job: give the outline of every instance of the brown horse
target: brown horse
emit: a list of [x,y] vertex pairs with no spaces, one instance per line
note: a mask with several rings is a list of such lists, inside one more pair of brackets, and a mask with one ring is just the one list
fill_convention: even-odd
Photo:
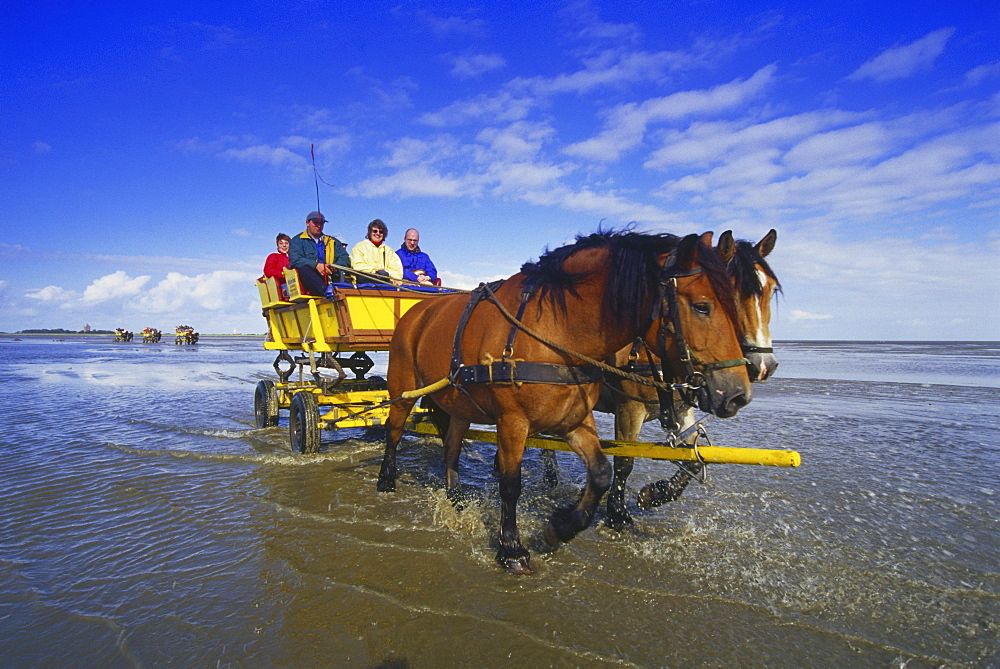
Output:
[[[723,262],[695,236],[651,235],[616,230],[578,238],[577,243],[548,252],[494,289],[487,287],[483,305],[462,294],[426,300],[410,309],[398,323],[390,347],[387,383],[391,398],[401,398],[389,410],[385,453],[377,484],[380,491],[395,490],[396,450],[414,400],[402,394],[450,377],[451,383],[429,397],[451,418],[443,438],[448,492],[459,490],[458,462],[463,437],[471,423],[496,424],[501,511],[498,562],[513,574],[531,573],[528,553],[521,544],[516,522],[516,505],[521,489],[521,463],[527,436],[543,432],[563,436],[585,465],[588,479],[578,505],[555,512],[544,531],[551,545],[568,541],[591,524],[596,506],[611,484],[611,467],[600,447],[592,413],[601,385],[601,371],[572,354],[603,360],[639,336],[669,360],[679,360],[686,351],[698,375],[702,408],[724,418],[733,415],[751,399],[751,387],[745,366],[731,362],[741,359],[731,284]],[[510,318],[517,318],[524,331],[511,327]],[[502,304],[510,317],[499,311]]]
[[[746,241],[735,241],[729,230],[720,236],[716,252],[725,263],[733,285],[736,290],[737,327],[743,352],[748,361],[748,371],[752,382],[765,381],[774,371],[778,364],[773,352],[769,327],[772,296],[781,289],[777,277],[765,259],[775,246],[777,234],[772,228],[757,244]],[[660,416],[660,397],[655,389],[626,379],[609,376],[595,410],[614,414],[616,440],[635,441],[643,424]],[[625,486],[633,466],[633,459],[617,456],[614,460],[614,477],[607,501],[608,522],[612,527],[621,528],[633,522],[625,503]],[[665,481],[648,486],[640,493],[640,506],[646,509],[677,497],[691,477],[683,476],[680,488]],[[660,364],[658,359],[649,357],[645,350],[629,346],[617,353],[614,362],[616,366],[627,368],[630,356],[636,361],[632,368],[639,367],[648,373]],[[678,433],[694,424],[694,415],[690,405],[675,396],[671,406]],[[675,378],[683,378],[683,369],[673,369]]]

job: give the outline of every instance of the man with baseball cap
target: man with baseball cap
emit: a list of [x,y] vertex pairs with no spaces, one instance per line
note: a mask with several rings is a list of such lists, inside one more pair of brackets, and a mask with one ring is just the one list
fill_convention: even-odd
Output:
[[292,268],[298,270],[299,280],[304,290],[311,295],[324,295],[327,285],[337,277],[337,268],[333,266],[350,267],[350,261],[345,245],[336,238],[323,234],[323,227],[327,221],[321,212],[314,211],[307,214],[305,231],[291,240],[289,251],[289,263]]

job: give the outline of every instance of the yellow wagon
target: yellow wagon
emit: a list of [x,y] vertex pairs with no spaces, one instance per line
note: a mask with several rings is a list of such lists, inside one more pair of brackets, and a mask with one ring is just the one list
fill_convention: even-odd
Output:
[[348,283],[334,284],[330,297],[311,297],[302,291],[295,270],[286,269],[284,285],[271,278],[256,282],[269,332],[263,348],[279,351],[273,365],[279,381],[259,381],[255,393],[255,422],[258,427],[276,426],[280,410],[288,410],[292,450],[308,453],[318,450],[321,430],[383,425],[388,414],[388,406],[379,406],[389,400],[383,378],[367,375],[375,365],[368,353],[388,350],[396,324],[406,311],[421,300],[454,291],[448,289]]

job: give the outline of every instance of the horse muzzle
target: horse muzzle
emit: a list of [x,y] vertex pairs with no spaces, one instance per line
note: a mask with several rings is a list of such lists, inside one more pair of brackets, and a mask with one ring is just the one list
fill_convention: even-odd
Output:
[[778,365],[776,358],[772,353],[747,353],[745,356],[747,360],[747,371],[751,382],[762,382],[767,380],[775,371]]
[[[752,391],[748,384],[742,383],[735,379],[727,378],[722,382],[716,382],[716,378],[709,378],[709,382],[698,390],[698,406],[703,411],[724,418],[732,417],[743,407],[747,405],[752,399]],[[725,377],[731,377],[736,375],[726,373]],[[715,377],[719,375],[711,375]]]

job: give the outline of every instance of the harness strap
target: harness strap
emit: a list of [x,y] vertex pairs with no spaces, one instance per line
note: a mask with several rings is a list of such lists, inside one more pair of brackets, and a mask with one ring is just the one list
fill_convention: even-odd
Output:
[[495,361],[489,364],[466,365],[459,369],[455,379],[458,384],[477,383],[509,384],[522,383],[533,383],[555,385],[579,385],[602,382],[603,378],[603,371],[594,366],[571,366],[553,363],[546,363],[527,361],[508,360]]
[[[518,323],[522,321],[523,314],[535,288],[535,281],[533,277],[523,285],[520,304],[515,319]],[[513,356],[513,346],[518,330],[517,324],[512,324],[509,333],[505,347],[502,354],[502,359],[507,360]],[[490,296],[495,300],[495,294]]]
[[489,284],[482,284],[470,293],[470,298],[458,322],[453,346],[453,350],[450,367],[450,375],[453,377],[462,365],[461,341],[464,334],[464,330],[476,306],[487,297],[487,291],[491,291],[502,285],[503,279]]

